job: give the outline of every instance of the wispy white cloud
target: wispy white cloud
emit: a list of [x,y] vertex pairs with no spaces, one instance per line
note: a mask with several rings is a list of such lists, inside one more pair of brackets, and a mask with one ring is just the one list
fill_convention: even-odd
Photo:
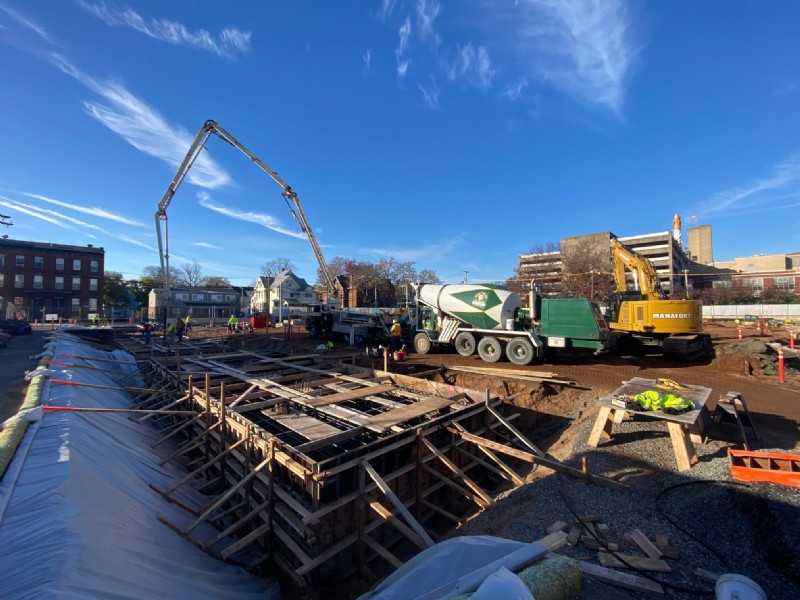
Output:
[[[0,2],[0,11],[5,13],[20,25],[34,33],[40,38],[49,44],[56,46],[58,46],[58,44],[48,33],[45,28],[30,20],[4,3]],[[0,23],[0,29],[3,29],[2,23]]]
[[[124,216],[117,213],[108,211],[100,207],[87,207],[65,202],[34,193],[22,192],[25,196],[66,208],[82,213],[136,227],[146,227],[141,221]],[[90,227],[100,228],[87,223],[86,225]]]
[[464,46],[458,48],[457,57],[456,61],[448,67],[448,77],[453,80],[460,77],[464,77],[474,82],[478,87],[486,89],[491,86],[492,80],[495,74],[488,51],[485,47],[481,46],[475,48],[470,41]]
[[[127,90],[122,83],[114,81],[99,81],[82,72],[61,55],[54,52],[50,58],[51,62],[66,74],[72,77],[109,102],[107,106],[98,102],[86,101],[84,105],[88,114],[119,135],[129,143],[141,151],[164,161],[175,169],[179,166],[194,138],[183,129],[172,126],[153,108]],[[227,172],[205,153],[200,153],[186,180],[203,188],[216,189],[230,184],[231,180]]]
[[796,198],[800,192],[800,152],[778,163],[772,167],[772,173],[768,177],[755,180],[745,186],[732,188],[715,194],[708,200],[702,203],[696,208],[690,211],[692,215],[700,218],[716,215],[742,214],[760,211],[770,207],[786,208],[786,205],[777,206],[777,203],[782,202],[789,198]]
[[222,249],[222,247],[220,246],[205,242],[193,242],[195,243],[191,243],[191,245],[198,247],[210,249]]
[[377,17],[381,20],[386,20],[391,14],[396,4],[396,0],[382,0],[379,8],[377,12]]
[[359,251],[363,253],[376,255],[384,257],[393,257],[402,261],[413,261],[424,260],[428,261],[433,257],[441,258],[448,254],[452,251],[464,241],[463,235],[457,235],[442,243],[410,248],[392,247],[364,248]]
[[437,0],[417,0],[415,8],[416,10],[416,17],[419,33],[421,38],[430,42],[436,47],[441,43],[441,39],[434,28],[434,22],[441,11],[441,6]]
[[[112,236],[116,239],[151,251],[158,254],[158,249],[141,241],[140,239],[126,235],[122,234],[117,234]],[[170,258],[175,259],[181,260],[185,260],[171,253]]]
[[11,209],[52,224],[65,229],[74,229],[74,227],[60,219],[46,214],[36,209],[26,207],[24,204],[6,199],[2,199],[0,202],[0,206]]
[[371,63],[371,53],[369,49],[367,49],[364,54],[362,58],[364,66],[364,72],[367,73],[370,71]]
[[287,229],[280,220],[268,214],[249,211],[242,211],[219,204],[214,203],[211,199],[209,195],[201,191],[198,195],[198,201],[201,206],[208,209],[231,218],[257,224],[276,232],[293,237],[304,240],[308,239],[304,233]]
[[399,38],[399,42],[395,52],[397,63],[397,74],[400,79],[406,76],[411,61],[404,58],[404,54],[407,49],[412,31],[410,18],[407,16],[400,28],[398,32]]
[[625,87],[641,49],[632,39],[632,20],[624,0],[574,0],[570,2],[554,2],[550,0],[525,0],[518,3],[508,17],[506,39],[512,43],[517,54],[523,57],[530,74],[559,89],[587,103],[605,105],[619,115],[625,102]]
[[523,76],[514,82],[506,86],[502,93],[502,95],[510,100],[515,101],[519,99],[524,89],[528,84],[527,77]]
[[167,19],[146,18],[128,7],[120,9],[112,3],[103,2],[99,4],[91,3],[84,0],[75,0],[78,5],[111,27],[128,27],[157,40],[175,45],[191,47],[212,53],[223,58],[232,59],[238,55],[251,52],[251,32],[232,28],[224,28],[219,35],[215,36],[203,29],[192,31],[181,23]]
[[439,106],[440,90],[436,82],[435,78],[432,77],[430,83],[426,85],[418,84],[418,87],[423,96],[423,100],[428,107],[435,108]]

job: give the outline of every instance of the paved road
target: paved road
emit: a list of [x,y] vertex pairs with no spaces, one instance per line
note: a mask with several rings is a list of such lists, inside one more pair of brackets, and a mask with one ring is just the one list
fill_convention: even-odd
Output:
[[27,383],[24,378],[25,371],[34,369],[39,361],[29,358],[40,353],[44,346],[44,331],[34,331],[31,335],[13,336],[8,342],[6,348],[0,348],[0,422],[4,421],[17,413],[24,399],[27,388]]

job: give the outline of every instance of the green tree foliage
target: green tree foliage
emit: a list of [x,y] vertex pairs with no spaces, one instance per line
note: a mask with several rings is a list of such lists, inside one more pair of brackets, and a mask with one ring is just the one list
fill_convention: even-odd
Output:
[[129,306],[129,298],[127,285],[121,273],[110,271],[104,273],[103,302],[105,307],[121,308]]

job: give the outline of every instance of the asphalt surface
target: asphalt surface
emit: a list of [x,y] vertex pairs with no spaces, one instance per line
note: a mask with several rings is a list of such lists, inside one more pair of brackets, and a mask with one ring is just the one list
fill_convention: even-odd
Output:
[[29,335],[12,336],[8,341],[5,348],[0,348],[0,398],[0,422],[4,421],[17,413],[24,400],[27,389],[27,383],[25,379],[25,372],[34,369],[39,361],[30,357],[40,353],[44,345],[44,331],[35,331]]

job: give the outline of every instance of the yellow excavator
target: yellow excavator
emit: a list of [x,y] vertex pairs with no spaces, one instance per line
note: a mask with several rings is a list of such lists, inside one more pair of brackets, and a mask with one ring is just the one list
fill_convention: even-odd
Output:
[[[708,356],[711,350],[711,340],[708,334],[703,333],[702,314],[702,304],[699,300],[681,299],[666,299],[661,290],[657,273],[651,262],[612,236],[610,240],[616,290],[610,297],[610,329],[620,332],[617,342],[620,347],[635,345],[640,346],[660,347],[663,356],[685,360],[694,360]],[[632,274],[633,290],[629,290],[627,272]]]

